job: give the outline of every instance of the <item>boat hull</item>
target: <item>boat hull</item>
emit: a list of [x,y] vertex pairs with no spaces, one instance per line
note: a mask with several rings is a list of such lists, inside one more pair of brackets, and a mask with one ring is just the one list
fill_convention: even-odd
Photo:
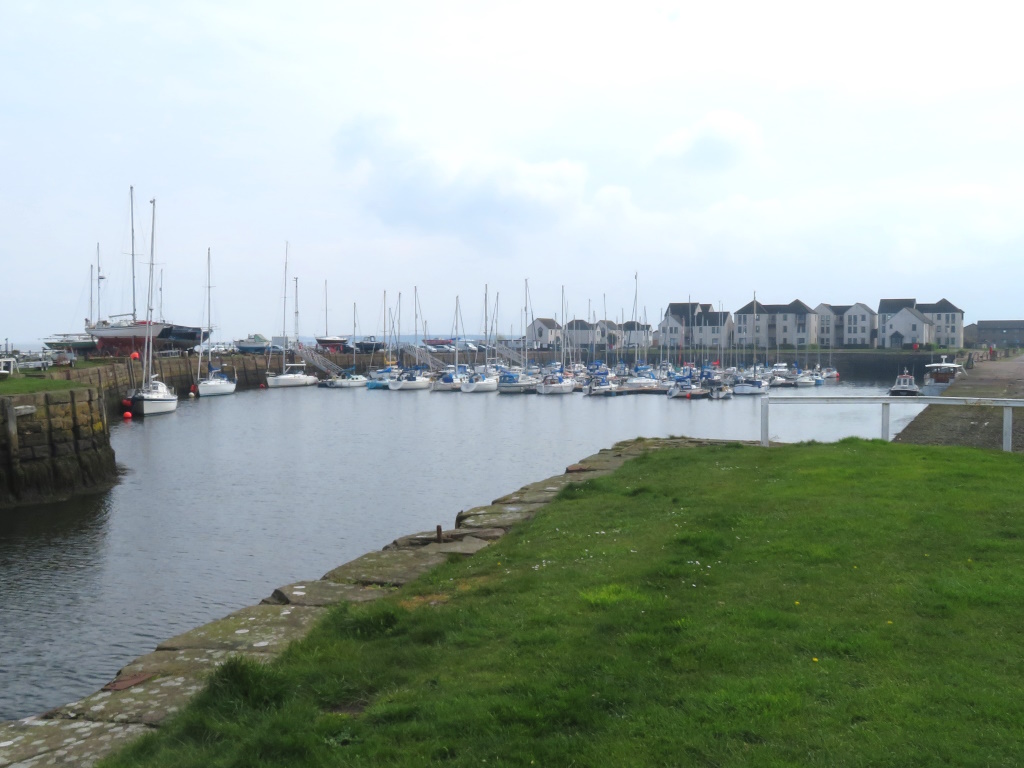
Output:
[[481,393],[496,392],[498,387],[497,379],[493,378],[486,378],[479,380],[468,380],[463,382],[460,391],[464,393]]
[[206,379],[198,382],[197,388],[200,397],[204,397],[233,394],[236,389],[236,382],[228,379]]
[[312,386],[317,384],[318,380],[316,376],[305,374],[280,374],[268,376],[267,383],[267,388],[278,388],[295,387]]
[[388,389],[391,391],[400,391],[423,390],[430,388],[430,380],[424,377],[417,377],[408,379],[392,379],[387,382]]

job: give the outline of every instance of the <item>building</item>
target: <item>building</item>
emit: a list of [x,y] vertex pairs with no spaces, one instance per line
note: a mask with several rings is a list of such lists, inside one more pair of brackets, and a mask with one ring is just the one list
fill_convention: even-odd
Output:
[[622,346],[623,340],[621,325],[611,320],[601,320],[596,322],[598,344],[603,354],[609,354],[614,350],[618,349]]
[[958,349],[964,347],[963,322],[963,311],[944,298],[933,304],[917,304],[915,308],[932,321],[934,325],[934,342],[937,346]]
[[[920,311],[912,307],[905,307],[894,314],[889,315],[885,329],[885,344],[886,348],[899,349],[906,346],[917,348],[934,343],[934,323]],[[878,337],[881,342],[882,336],[881,329]]]
[[975,325],[973,342],[986,347],[1009,348],[1024,346],[1024,320],[1009,321],[978,321]]
[[652,344],[652,331],[650,325],[636,321],[626,321],[621,326],[622,345],[628,348],[633,348],[648,349]]
[[897,345],[892,344],[892,333],[899,331],[902,338],[906,338],[901,327],[892,323],[892,318],[905,309],[913,309],[927,319],[931,327],[928,341],[915,343],[928,343],[958,349],[964,345],[963,322],[964,315],[963,311],[944,298],[934,304],[920,304],[914,299],[884,299],[879,302],[877,318],[878,327],[877,344],[879,348],[899,348],[906,340]]
[[581,349],[596,346],[598,339],[598,333],[596,324],[593,324],[581,319],[574,319],[565,324],[562,332],[566,348]]
[[562,341],[562,327],[552,318],[535,318],[526,329],[526,339],[528,347],[536,349],[548,349],[560,347]]
[[735,313],[735,329],[736,345],[741,347],[753,343],[758,347],[775,348],[782,346],[799,348],[818,344],[819,315],[806,304],[798,299],[786,305],[768,305],[752,302],[746,305]]
[[766,306],[754,300],[733,313],[734,333],[735,345],[741,349],[745,348],[758,349],[774,346],[774,338],[769,346],[768,321],[768,311]]
[[658,346],[670,349],[681,349],[691,347],[694,342],[691,329],[700,321],[700,317],[703,312],[711,310],[712,305],[689,302],[669,303],[664,316],[658,326],[657,332]]
[[734,325],[731,313],[723,311],[702,311],[692,329],[692,334],[695,346],[699,348],[711,349],[726,348],[730,347],[733,341]]
[[861,302],[846,308],[842,315],[841,343],[836,346],[855,347],[873,347],[878,334],[878,317],[874,310]]
[[843,320],[845,313],[850,309],[850,305],[832,305],[825,303],[820,303],[813,311],[819,316],[818,327],[818,342],[820,346],[830,348],[843,346],[844,333],[845,327]]

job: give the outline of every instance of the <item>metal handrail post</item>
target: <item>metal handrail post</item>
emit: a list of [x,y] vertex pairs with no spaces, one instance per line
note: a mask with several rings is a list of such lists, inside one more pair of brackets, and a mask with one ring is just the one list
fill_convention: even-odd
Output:
[[882,409],[881,434],[881,439],[887,442],[889,441],[890,427],[890,403],[886,402],[882,402]]
[[1004,406],[1003,411],[1003,451],[1012,452],[1012,436],[1013,422],[1012,407]]
[[766,394],[760,397],[761,403],[761,446],[768,447],[770,443],[769,434],[769,398]]

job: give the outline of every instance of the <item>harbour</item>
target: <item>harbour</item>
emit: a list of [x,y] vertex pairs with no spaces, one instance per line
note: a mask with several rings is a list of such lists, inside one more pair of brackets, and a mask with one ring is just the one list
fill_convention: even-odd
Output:
[[[539,478],[561,472],[569,463],[623,439],[679,435],[754,442],[759,438],[759,398],[681,402],[665,397],[467,397],[422,391],[389,395],[361,389],[337,393],[312,387],[292,391],[248,390],[226,398],[182,400],[176,414],[111,426],[111,441],[123,476],[110,492],[13,512],[0,519],[0,580],[7,586],[0,597],[3,646],[14,650],[0,677],[0,720],[34,714],[94,691],[128,661],[167,637],[264,598],[276,586],[326,571],[364,552],[377,550],[399,535],[449,524],[456,514]],[[877,411],[867,406],[832,406],[827,420],[815,409],[794,409],[778,422],[773,441],[834,440],[847,436],[877,437]],[[825,388],[830,394],[883,395],[890,381],[847,381]],[[911,420],[923,406],[902,402],[893,406],[894,433]],[[815,389],[786,391],[785,397],[810,397]]]

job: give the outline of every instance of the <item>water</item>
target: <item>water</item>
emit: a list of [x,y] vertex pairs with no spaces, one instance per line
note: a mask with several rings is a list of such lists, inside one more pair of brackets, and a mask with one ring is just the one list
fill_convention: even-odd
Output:
[[[307,389],[241,392],[233,396],[181,402],[177,413],[114,426],[111,439],[124,476],[110,492],[57,505],[0,513],[0,721],[34,714],[90,694],[112,678],[120,667],[165,639],[264,598],[278,585],[319,577],[332,568],[408,533],[452,526],[457,513],[564,470],[567,465],[625,438],[675,435],[757,441],[760,435],[759,402],[755,397],[689,402],[654,396],[607,398],[520,396],[514,395]],[[783,407],[772,411],[771,439],[786,442],[880,436],[880,405]],[[816,394],[884,394],[889,383],[843,384],[784,393],[808,398]],[[892,405],[892,434],[896,434],[922,407],[903,403]]]

